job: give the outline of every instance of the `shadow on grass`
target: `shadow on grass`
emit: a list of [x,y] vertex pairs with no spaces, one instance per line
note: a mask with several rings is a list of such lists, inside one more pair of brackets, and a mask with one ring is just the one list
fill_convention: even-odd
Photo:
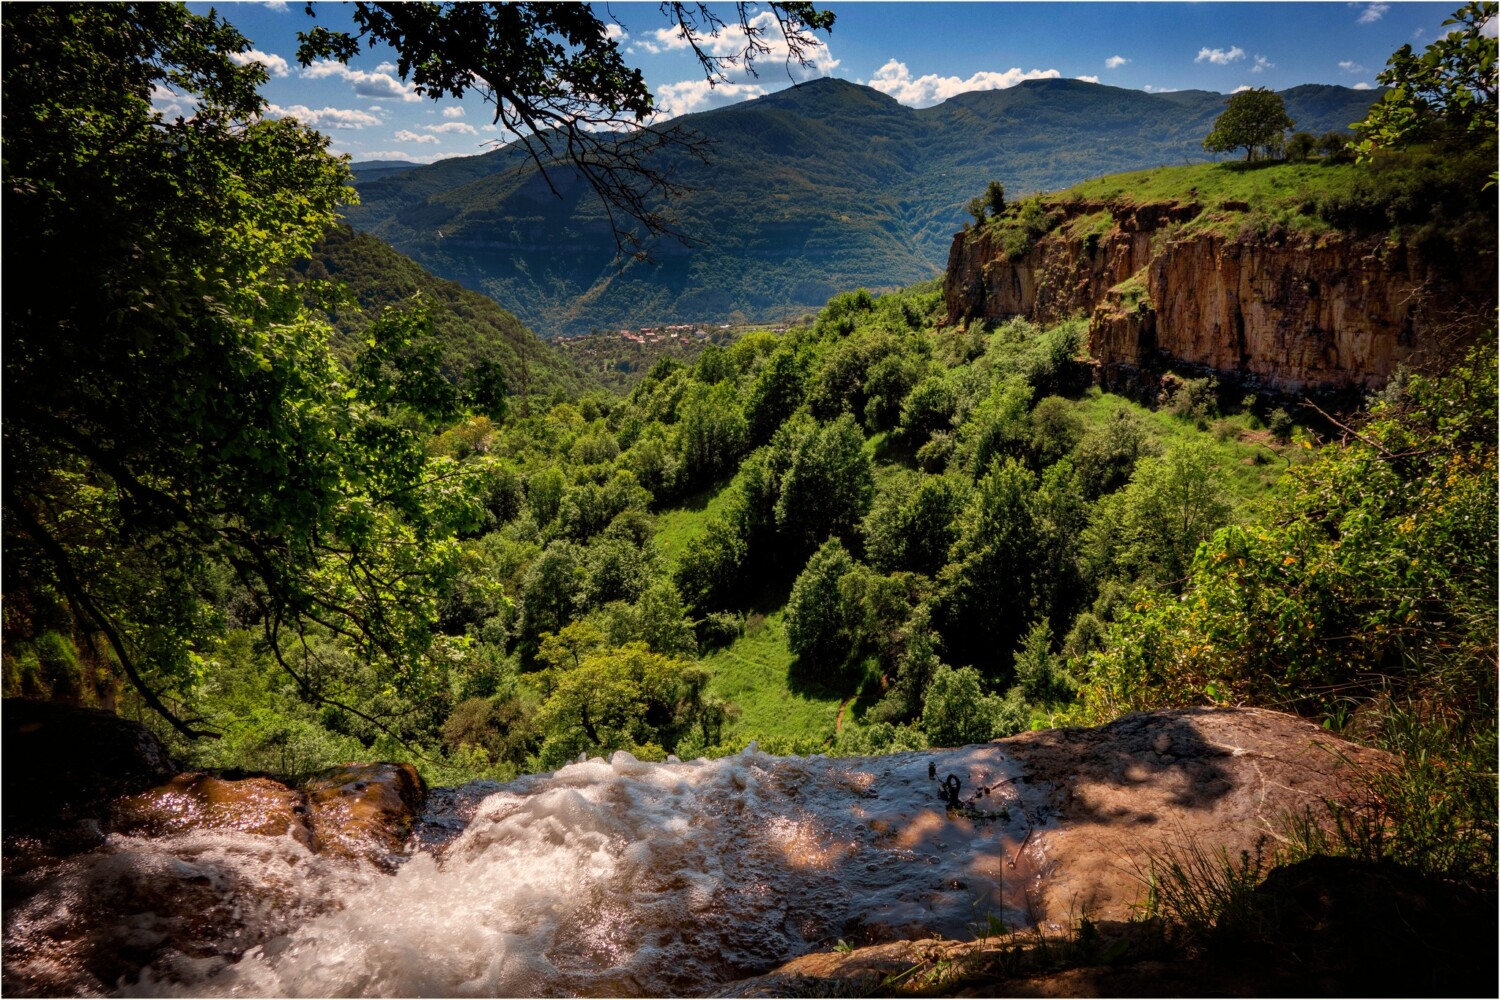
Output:
[[851,697],[860,696],[873,686],[878,700],[878,676],[872,686],[869,676],[869,661],[834,663],[798,655],[789,665],[787,677],[788,689],[795,694],[812,698],[844,700]]
[[733,481],[733,474],[715,480],[693,493],[679,499],[671,500],[658,505],[657,513],[672,509],[678,509],[695,512],[700,512],[706,509],[713,499]]
[[1218,164],[1218,168],[1231,172],[1250,172],[1284,165],[1289,161],[1277,159],[1242,160],[1225,161]]

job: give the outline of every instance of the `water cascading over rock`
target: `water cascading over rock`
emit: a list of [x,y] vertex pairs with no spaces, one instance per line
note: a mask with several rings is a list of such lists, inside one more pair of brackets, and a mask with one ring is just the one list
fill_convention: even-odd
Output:
[[1010,926],[1066,927],[1079,918],[1124,919],[1141,896],[1147,853],[1190,843],[1206,850],[1251,850],[1290,815],[1360,798],[1362,773],[1386,765],[1385,755],[1350,744],[1299,719],[1263,710],[1202,710],[1140,713],[1099,729],[1035,732],[985,745],[866,758],[776,758],[754,751],[711,762],[649,764],[622,753],[511,782],[433,791],[402,852],[381,860],[356,850],[320,851],[306,837],[229,825],[111,834],[95,850],[63,856],[6,857],[5,990],[10,995],[631,995],[699,994],[838,942],[877,942],[929,936],[968,937],[992,915]]

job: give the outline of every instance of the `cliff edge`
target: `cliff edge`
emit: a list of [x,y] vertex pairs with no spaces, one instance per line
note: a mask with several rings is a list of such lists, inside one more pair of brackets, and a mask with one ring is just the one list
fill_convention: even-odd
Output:
[[1029,233],[1007,215],[956,235],[952,244],[944,285],[949,322],[998,321],[1017,316],[1047,324],[1081,312],[1089,316],[1089,351],[1099,366],[1099,381],[1108,388],[1130,385],[1147,369],[1181,366],[1219,373],[1261,391],[1288,394],[1381,387],[1398,367],[1470,339],[1481,323],[1493,323],[1496,293],[1495,254],[1465,252],[1428,231],[1351,231],[1332,227],[1294,211],[1271,213],[1234,198],[1201,197],[1197,187],[1188,187],[1181,198],[1146,202],[1124,195],[1097,201],[1066,194],[1029,205]]

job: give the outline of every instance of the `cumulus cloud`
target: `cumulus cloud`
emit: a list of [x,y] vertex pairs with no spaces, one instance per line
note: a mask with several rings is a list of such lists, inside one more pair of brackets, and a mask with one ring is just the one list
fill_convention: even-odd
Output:
[[1080,81],[1095,84],[1099,84],[1101,79],[1096,75],[1081,75],[1075,78]]
[[1346,73],[1355,74],[1361,73],[1365,70],[1363,66],[1351,60],[1345,60],[1338,63],[1339,68]]
[[1358,82],[1353,85],[1351,89],[1358,90],[1370,90],[1374,88],[1369,82]]
[[1390,8],[1390,3],[1374,2],[1356,6],[1362,6],[1363,8],[1357,20],[1361,24],[1371,24],[1379,21]]
[[333,78],[341,79],[352,85],[356,94],[373,99],[397,99],[409,102],[415,102],[421,99],[413,87],[400,81],[388,73],[354,70],[334,60],[319,60],[302,70],[302,76],[310,79]]
[[1251,69],[1251,73],[1260,73],[1267,69],[1275,68],[1275,64],[1271,62],[1264,56],[1258,54],[1254,57],[1255,62]]
[[453,106],[443,108],[441,113],[444,118],[452,119],[456,119],[465,117],[465,109],[461,106]]
[[1205,61],[1217,65],[1227,65],[1244,58],[1246,54],[1244,50],[1236,45],[1227,50],[1219,49],[1201,48],[1194,61],[1200,63]]
[[401,142],[424,143],[436,144],[440,141],[436,135],[425,135],[416,133],[409,130],[402,129],[397,131],[394,135],[395,140]]
[[269,9],[280,13],[284,13],[289,9],[288,0],[262,0],[261,5]]
[[868,85],[911,107],[924,107],[936,104],[962,93],[981,90],[1006,89],[1026,80],[1061,78],[1061,73],[1055,69],[1023,71],[1017,67],[1003,72],[981,71],[965,79],[952,76],[946,77],[930,74],[913,79],[906,64],[892,58],[878,70]]
[[1179,88],[1159,88],[1149,84],[1145,84],[1142,88],[1145,92],[1152,94],[1161,94],[1178,92]]
[[398,68],[397,63],[390,61],[383,61],[374,68],[376,72],[391,74],[395,74]]
[[170,120],[180,117],[187,117],[191,111],[191,104],[182,96],[164,85],[153,83],[151,95],[151,104],[153,111],[159,114],[164,118]]
[[266,53],[259,50],[252,49],[242,53],[228,53],[229,59],[237,65],[244,66],[253,63],[260,63],[271,77],[286,77],[289,72],[289,65],[286,59],[278,55]]
[[695,79],[662,85],[656,92],[657,106],[662,118],[671,118],[703,109],[711,104],[716,106],[760,96],[766,93],[765,88],[757,84],[720,83],[712,86],[707,79]]
[[1240,85],[1232,90],[1230,94],[1236,94],[1248,91],[1254,89],[1248,85]]
[[271,103],[267,108],[267,113],[275,117],[288,117],[295,118],[303,124],[314,127],[329,127],[337,129],[357,129],[381,124],[381,119],[373,114],[355,109],[340,109],[329,107],[314,110],[303,105],[296,105],[284,107]]
[[427,164],[449,158],[453,158],[472,154],[452,151],[439,151],[424,153],[408,150],[380,150],[376,151],[360,151],[352,155],[356,161],[389,160],[396,160],[416,163]]
[[450,121],[441,124],[424,126],[424,131],[442,134],[465,134],[474,135],[478,133],[474,127],[466,123]]
[[1117,69],[1130,62],[1128,58],[1118,55],[1114,55],[1105,59],[1105,66],[1109,69]]
[[627,39],[629,36],[618,23],[608,22],[604,25],[606,37],[618,42]]
[[[757,59],[758,64],[782,64],[789,59],[790,53],[774,14],[766,10],[749,20],[752,30],[760,33],[760,41],[771,49],[769,53]],[[708,55],[722,58],[739,56],[747,46],[744,32],[738,22],[727,24],[717,37],[700,37],[699,46]],[[689,43],[677,27],[667,27],[654,30],[635,40],[628,51],[639,49],[651,54],[688,51]],[[814,38],[808,56],[811,65],[803,67],[792,61],[787,67],[797,79],[811,79],[831,74],[841,62],[833,57],[827,44]],[[730,83],[750,84],[752,78],[740,71],[731,75]]]

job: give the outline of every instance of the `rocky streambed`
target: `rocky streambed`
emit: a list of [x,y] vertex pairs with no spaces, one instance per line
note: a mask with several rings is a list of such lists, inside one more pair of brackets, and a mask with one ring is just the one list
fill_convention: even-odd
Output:
[[[1356,806],[1367,792],[1362,778],[1391,761],[1292,716],[1252,709],[1192,709],[1131,715],[1103,728],[1041,731],[983,745],[864,758],[777,758],[753,750],[716,761],[645,763],[621,753],[510,782],[426,790],[408,765],[353,765],[324,773],[296,789],[260,776],[173,774],[161,754],[117,752],[125,784],[69,772],[82,791],[53,803],[50,825],[20,819],[14,794],[5,796],[4,991],[9,995],[485,996],[690,995],[724,991],[842,942],[862,947],[930,939],[968,940],[998,925],[1065,931],[1080,921],[1127,921],[1144,897],[1150,859],[1167,851],[1252,852],[1275,841],[1292,815],[1324,816],[1329,801]],[[7,702],[6,791],[28,744]]]

